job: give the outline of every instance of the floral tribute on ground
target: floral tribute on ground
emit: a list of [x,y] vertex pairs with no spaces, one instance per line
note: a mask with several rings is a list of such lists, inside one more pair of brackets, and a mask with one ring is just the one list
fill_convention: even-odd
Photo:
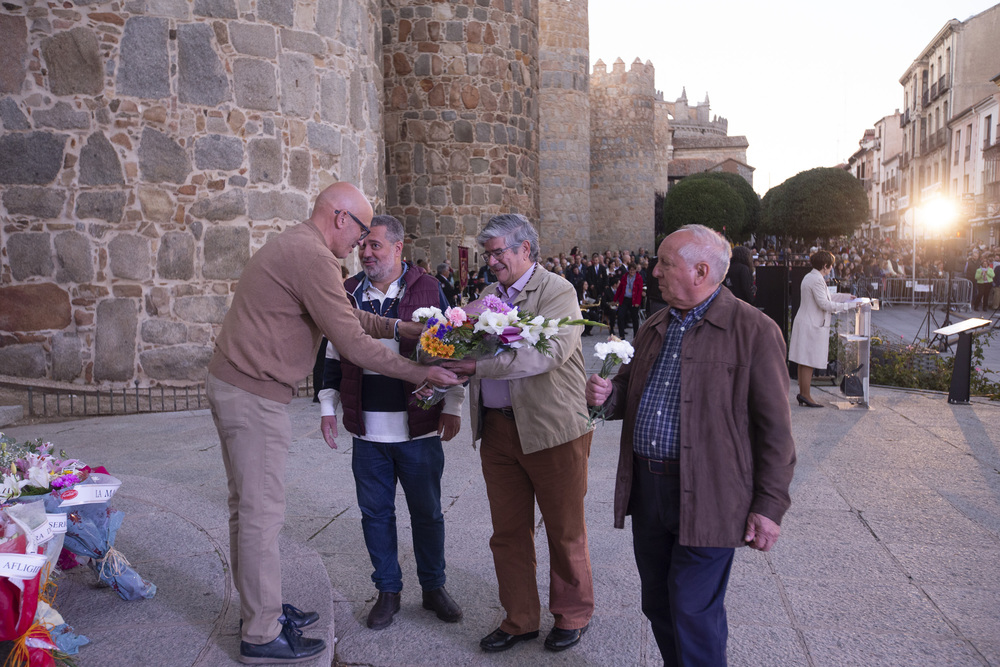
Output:
[[[596,343],[594,356],[603,361],[598,376],[606,380],[618,365],[629,364],[634,354],[634,349],[631,344],[612,335],[607,342]],[[586,415],[588,428],[593,428],[599,420],[602,424],[605,420],[606,414],[605,406],[590,406],[588,415]]]
[[109,502],[122,483],[101,467],[93,468],[76,459],[67,459],[63,451],[56,455],[52,444],[40,440],[18,443],[0,432],[0,642],[14,642],[5,665],[51,665],[71,662],[70,657],[90,640],[75,633],[55,609],[56,578],[59,572],[80,565],[76,557],[83,557],[101,582],[111,587],[125,600],[152,598],[157,588],[136,573],[122,554],[113,547],[124,513],[109,508]]
[[[424,324],[425,328],[420,337],[416,352],[418,362],[429,365],[451,360],[484,359],[509,350],[529,348],[545,354],[550,354],[551,339],[570,326],[606,326],[601,323],[577,318],[548,319],[528,312],[520,312],[517,307],[508,305],[495,295],[488,295],[463,307],[452,307],[443,312],[433,307],[417,309],[411,318]],[[425,409],[441,401],[446,391],[436,389],[431,397],[420,402]]]

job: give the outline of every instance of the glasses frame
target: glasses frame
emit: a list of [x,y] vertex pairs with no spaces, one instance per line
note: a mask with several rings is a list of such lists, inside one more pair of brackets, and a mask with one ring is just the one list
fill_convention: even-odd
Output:
[[490,251],[483,250],[482,254],[487,263],[491,257],[495,261],[499,261],[507,251],[521,246],[523,242]]
[[353,219],[358,224],[362,231],[361,235],[358,242],[362,241],[371,233],[371,229],[367,226],[354,214],[348,210],[344,209],[334,211],[335,215],[339,215],[341,213],[345,213]]

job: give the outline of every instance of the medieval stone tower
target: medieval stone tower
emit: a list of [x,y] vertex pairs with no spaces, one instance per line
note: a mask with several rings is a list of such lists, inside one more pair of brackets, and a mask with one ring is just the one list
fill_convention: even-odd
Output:
[[537,221],[538,115],[538,0],[456,0],[446,3],[433,0],[386,0],[382,14],[386,107],[385,120],[387,212],[402,220],[414,247],[407,253],[412,259],[456,260],[459,245],[475,250],[475,236],[489,218],[501,212],[520,212]]
[[587,2],[578,0],[540,0],[540,26],[539,65],[541,70],[539,96],[539,207],[541,244],[547,254],[569,251],[574,245],[586,250],[591,249],[590,153],[589,40]]
[[652,231],[649,224],[654,215],[656,170],[655,111],[654,67],[648,61],[645,65],[637,59],[628,70],[620,58],[613,64],[611,73],[600,59],[594,67],[590,93],[591,126],[591,245],[597,248],[653,246]]

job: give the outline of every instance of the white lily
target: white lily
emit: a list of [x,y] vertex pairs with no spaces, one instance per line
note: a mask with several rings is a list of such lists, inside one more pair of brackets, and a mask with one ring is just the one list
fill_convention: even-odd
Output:
[[416,322],[425,322],[430,319],[434,318],[440,321],[446,319],[443,312],[438,307],[423,307],[415,310],[411,319]]
[[478,318],[473,330],[477,332],[482,331],[491,334],[498,335],[502,334],[504,329],[509,324],[507,315],[490,311],[484,311]]

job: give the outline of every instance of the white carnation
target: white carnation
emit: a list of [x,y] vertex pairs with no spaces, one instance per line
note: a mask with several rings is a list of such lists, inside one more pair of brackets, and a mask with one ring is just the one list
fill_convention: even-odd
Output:
[[434,318],[440,321],[446,319],[443,312],[438,307],[423,307],[415,310],[411,319],[416,322],[425,322],[430,319]]

